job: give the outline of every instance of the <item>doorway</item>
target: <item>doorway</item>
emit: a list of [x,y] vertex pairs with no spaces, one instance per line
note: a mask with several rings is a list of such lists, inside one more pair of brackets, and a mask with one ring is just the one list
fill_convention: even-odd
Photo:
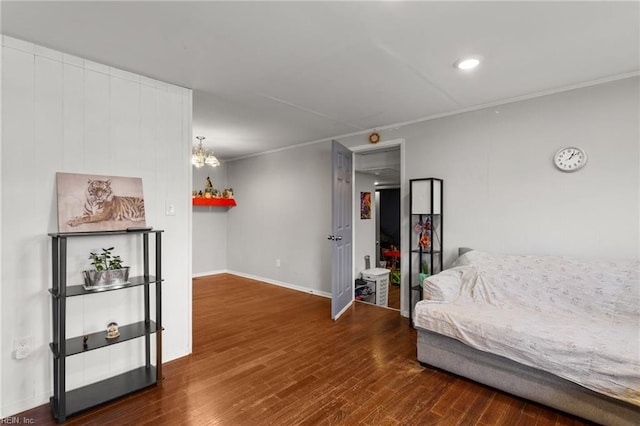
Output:
[[[375,304],[397,310],[401,308],[401,209],[401,147],[399,143],[382,146],[368,146],[354,151],[354,276],[364,280],[356,282],[355,299]],[[379,280],[370,280],[371,272],[379,277],[383,275],[389,280],[380,288]],[[379,291],[386,292],[386,298],[375,294]],[[389,274],[382,274],[383,270],[373,268],[385,268]],[[367,199],[370,204],[366,207]],[[364,271],[368,272],[365,277]]]
[[401,245],[400,224],[400,190],[399,186],[387,185],[383,187],[376,188],[376,197],[378,213],[377,234],[378,249],[376,254],[379,260],[379,264],[383,264],[386,268],[390,270],[389,278],[388,297],[388,307],[395,309],[400,310],[400,284],[401,280],[400,265],[400,249]]

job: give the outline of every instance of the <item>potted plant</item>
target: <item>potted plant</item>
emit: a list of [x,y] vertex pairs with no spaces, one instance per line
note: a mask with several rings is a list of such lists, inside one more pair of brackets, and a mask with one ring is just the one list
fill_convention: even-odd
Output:
[[83,271],[85,282],[84,289],[93,290],[103,289],[107,287],[112,288],[115,286],[120,286],[128,283],[129,267],[122,265],[122,260],[120,256],[111,254],[115,247],[102,248],[102,253],[91,252],[89,258],[94,269]]

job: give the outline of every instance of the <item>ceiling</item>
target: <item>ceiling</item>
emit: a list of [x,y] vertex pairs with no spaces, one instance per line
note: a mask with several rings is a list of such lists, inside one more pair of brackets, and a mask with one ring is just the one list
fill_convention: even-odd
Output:
[[[193,136],[203,135],[220,159],[230,159],[302,143],[359,133],[550,92],[595,82],[637,74],[640,69],[640,3],[636,2],[350,2],[109,2],[1,1],[1,29],[4,34],[194,90]],[[469,54],[483,57],[483,63],[471,73],[453,69],[453,62]]]

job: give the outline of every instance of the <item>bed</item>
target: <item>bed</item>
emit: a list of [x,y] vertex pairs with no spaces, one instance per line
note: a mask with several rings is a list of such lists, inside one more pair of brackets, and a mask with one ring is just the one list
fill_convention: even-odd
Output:
[[586,261],[557,257],[498,255],[474,250],[461,255],[451,268],[423,281],[424,300],[416,304],[414,325],[418,331],[417,352],[420,363],[443,369],[479,382],[601,424],[620,425],[640,425],[640,261]]

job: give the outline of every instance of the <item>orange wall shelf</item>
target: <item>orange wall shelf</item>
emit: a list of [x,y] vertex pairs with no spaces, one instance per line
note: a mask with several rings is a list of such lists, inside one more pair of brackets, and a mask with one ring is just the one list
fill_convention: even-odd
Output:
[[203,206],[224,207],[235,207],[237,204],[233,198],[192,198],[192,206]]

